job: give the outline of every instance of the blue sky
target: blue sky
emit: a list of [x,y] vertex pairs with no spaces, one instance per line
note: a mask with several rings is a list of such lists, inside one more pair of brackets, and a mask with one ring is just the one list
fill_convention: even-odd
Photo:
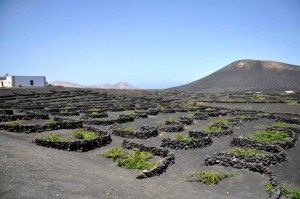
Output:
[[275,60],[300,65],[300,0],[233,0],[229,1],[197,0],[162,0],[158,1],[150,0],[105,0],[80,0],[0,0],[0,75],[7,73],[15,75],[46,75],[49,83],[56,80],[73,82],[85,85],[111,83],[125,81],[135,86],[146,88],[164,88],[179,85],[193,81],[205,76],[236,60],[245,58]]

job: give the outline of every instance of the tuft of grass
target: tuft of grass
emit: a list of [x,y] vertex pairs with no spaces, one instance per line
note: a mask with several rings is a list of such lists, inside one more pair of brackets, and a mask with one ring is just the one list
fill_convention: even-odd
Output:
[[[288,188],[287,184],[285,183],[284,183],[280,185],[280,189],[282,193],[286,198],[293,199],[300,199],[300,190],[298,189],[292,189]],[[268,182],[264,184],[264,187],[266,192],[270,192],[273,188],[273,185],[269,182]]]
[[47,122],[49,124],[53,124],[57,122],[53,119],[55,118],[50,118]]
[[165,124],[173,124],[173,125],[177,124],[177,122],[176,118],[172,118],[167,120],[166,119]]
[[223,125],[224,126],[228,126],[233,124],[233,121],[229,119],[223,118],[219,118],[215,120],[214,124]]
[[260,142],[268,143],[272,143],[280,141],[284,141],[288,139],[288,134],[280,131],[274,130],[263,130],[261,131],[257,131],[251,134],[250,135],[250,139]]
[[269,182],[268,182],[264,184],[264,188],[266,192],[270,192],[273,188],[273,185]]
[[284,183],[280,185],[280,189],[283,195],[287,197],[287,198],[296,199],[300,199],[300,190],[298,189],[292,189],[288,188],[287,184],[285,183]]
[[90,115],[94,116],[98,116],[100,114],[98,112],[94,111],[90,113],[92,114]]
[[207,170],[205,171],[201,171],[190,174],[187,178],[186,181],[191,182],[200,182],[206,185],[210,185],[209,186],[218,184],[221,181],[225,179],[239,175],[238,173],[227,173],[215,171]]
[[287,128],[292,127],[292,125],[286,122],[280,121],[276,121],[273,125],[273,126],[278,127]]
[[46,141],[53,142],[65,142],[69,141],[67,139],[62,137],[61,135],[56,134],[53,134],[49,135],[43,138],[42,139]]
[[20,120],[16,120],[14,121],[10,121],[6,123],[13,126],[17,126],[21,125],[21,121]]
[[153,156],[151,153],[138,150],[139,149],[134,149],[129,152],[126,151],[122,148],[118,147],[113,147],[105,153],[103,155],[104,157],[111,158],[115,161],[117,160],[117,165],[120,167],[130,169],[139,170],[150,169],[154,168],[157,164],[156,162],[150,160]]
[[133,149],[129,154],[124,157],[126,158],[120,159],[118,161],[118,166],[129,169],[139,170],[150,169],[154,168],[157,164],[156,162],[148,160],[152,157],[152,154],[148,152],[141,151],[137,149]]
[[127,133],[134,133],[135,132],[133,127],[122,127],[119,129]]
[[88,111],[93,113],[94,112],[98,112],[100,110],[96,108],[91,108],[89,109],[88,110]]
[[223,128],[220,126],[213,124],[208,124],[210,125],[206,125],[203,130],[207,132],[219,132],[223,131]]
[[235,147],[231,149],[226,153],[237,155],[240,155],[250,157],[258,157],[263,155],[263,154],[256,150],[251,148],[249,148],[245,147],[247,148]]
[[194,138],[187,135],[185,135],[181,133],[176,133],[174,136],[175,140],[178,141],[190,141],[194,140]]
[[120,147],[113,147],[102,155],[105,157],[114,159],[112,160],[115,161],[118,159],[121,159],[125,157],[126,155],[126,153],[124,149]]
[[80,139],[87,140],[91,140],[96,138],[100,136],[95,132],[82,129],[77,129],[72,132],[72,133],[75,138]]
[[158,107],[159,111],[165,111],[166,109],[166,107],[162,105],[159,105]]

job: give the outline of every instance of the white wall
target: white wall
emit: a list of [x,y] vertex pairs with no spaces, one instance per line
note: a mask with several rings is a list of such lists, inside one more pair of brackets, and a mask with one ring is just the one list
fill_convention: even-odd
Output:
[[6,80],[0,80],[0,87],[2,87],[2,81],[3,83],[3,87],[13,87],[12,78],[12,76],[6,76]]
[[[45,77],[43,76],[14,76],[14,85],[15,87],[19,87],[21,85],[22,87],[31,86],[45,86]],[[33,80],[34,85],[30,85],[30,80]]]

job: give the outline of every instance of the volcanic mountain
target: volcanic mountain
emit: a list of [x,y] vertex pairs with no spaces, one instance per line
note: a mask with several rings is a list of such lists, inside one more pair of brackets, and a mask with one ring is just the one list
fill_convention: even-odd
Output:
[[274,61],[270,61],[254,60],[246,59],[248,60],[242,60],[236,61],[205,77],[190,83],[180,86],[172,88],[171,89],[186,91],[191,91],[205,93],[218,93],[226,91],[233,92],[258,91],[268,92],[272,93],[277,92],[282,92],[287,90],[300,91],[300,66],[293,65]]

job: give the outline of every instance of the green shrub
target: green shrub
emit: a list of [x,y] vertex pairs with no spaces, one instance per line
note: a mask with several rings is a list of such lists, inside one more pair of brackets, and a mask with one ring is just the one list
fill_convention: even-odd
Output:
[[49,124],[53,124],[57,122],[53,119],[55,118],[50,118],[47,122]]
[[176,133],[174,136],[175,140],[178,141],[190,141],[194,140],[194,138],[187,135],[185,135],[181,133]]
[[135,132],[133,127],[121,127],[120,130],[125,132],[128,133],[134,133]]
[[214,123],[214,124],[222,126],[223,125],[224,126],[228,126],[233,124],[233,120],[224,118],[219,118],[215,120]]
[[172,124],[177,124],[177,122],[176,118],[171,118],[167,120],[166,119],[165,123]]
[[284,183],[280,185],[280,189],[283,195],[287,197],[287,198],[296,199],[300,199],[300,190],[298,189],[289,189],[287,185],[287,184]]
[[[300,190],[298,189],[292,189],[288,188],[287,184],[285,183],[281,184],[280,183],[280,188],[282,195],[286,197],[286,198],[295,199],[300,199]],[[267,182],[266,184],[265,182],[264,188],[265,186],[265,191],[268,192],[269,192],[273,189],[273,185],[269,182]]]
[[67,139],[62,137],[61,135],[56,134],[53,134],[49,135],[43,138],[42,139],[46,141],[53,142],[65,142],[69,141]]
[[210,125],[206,125],[203,130],[207,132],[219,132],[223,131],[223,128],[220,126],[213,124],[208,124]]
[[10,121],[6,123],[13,126],[17,126],[21,125],[21,121],[20,120],[16,120],[14,121]]
[[239,147],[235,147],[231,149],[226,153],[237,155],[240,155],[245,156],[252,157],[256,156],[257,157],[262,155],[263,154],[254,149],[250,148],[243,148]]
[[117,165],[124,168],[138,170],[150,169],[154,168],[157,164],[156,162],[152,161],[150,161],[150,158],[153,157],[151,153],[138,150],[139,149],[134,149],[129,152],[125,151],[123,148],[117,147],[113,147],[104,154],[103,155],[104,157],[111,158],[115,161],[117,160]]
[[263,130],[261,131],[257,131],[253,133],[250,135],[250,139],[254,140],[259,142],[270,143],[281,141],[284,141],[288,139],[289,135],[286,133],[280,131],[274,130]]
[[268,182],[264,184],[264,187],[266,192],[270,192],[273,188],[273,185],[269,182]]
[[89,109],[88,110],[88,111],[93,113],[94,112],[98,112],[100,110],[96,108],[91,108]]
[[125,157],[118,160],[118,166],[129,169],[139,170],[150,169],[154,168],[157,164],[156,162],[148,160],[152,157],[152,154],[148,152],[145,152],[135,149],[127,155]]
[[76,130],[75,130],[72,132],[75,138],[79,139],[90,140],[94,139],[100,136],[95,132],[82,129],[78,129]]
[[200,182],[206,185],[210,185],[209,186],[217,184],[221,181],[227,178],[233,177],[239,175],[238,173],[226,173],[215,171],[205,170],[207,171],[201,171],[193,173],[188,176],[186,180],[189,182]]
[[280,121],[276,121],[278,122],[275,122],[273,126],[278,127],[287,128],[292,126],[292,125],[286,122]]
[[104,157],[111,158],[114,160],[112,161],[116,161],[117,159],[124,158],[126,155],[126,153],[124,149],[120,147],[114,147],[112,148],[106,152],[104,153]]
[[138,113],[137,113],[134,111],[124,111],[123,114],[129,116],[136,117],[134,118],[138,117]]
[[92,114],[90,115],[94,116],[98,116],[99,114],[99,113],[95,111],[90,113]]

